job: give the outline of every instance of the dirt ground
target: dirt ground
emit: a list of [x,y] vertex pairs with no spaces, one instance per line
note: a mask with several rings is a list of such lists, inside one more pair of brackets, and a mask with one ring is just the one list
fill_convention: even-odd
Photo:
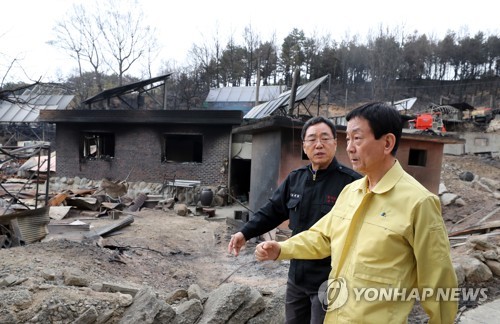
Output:
[[[238,258],[227,254],[227,244],[234,229],[222,218],[207,219],[203,216],[176,216],[173,211],[165,212],[153,209],[143,209],[130,215],[134,215],[134,222],[105,239],[106,248],[99,247],[94,240],[79,240],[77,236],[50,234],[46,241],[8,249],[0,249],[0,279],[11,274],[25,281],[21,283],[34,291],[31,306],[17,311],[19,318],[28,320],[34,316],[47,297],[40,289],[32,288],[47,281],[42,278],[42,273],[53,272],[56,276],[56,282],[61,279],[64,269],[71,268],[81,269],[91,284],[106,282],[138,287],[146,285],[165,295],[179,288],[186,288],[195,283],[208,292],[214,289],[224,282],[235,282],[271,291],[285,284],[289,262],[275,262],[257,263],[253,257],[254,244],[249,244]],[[460,180],[457,176],[464,171],[469,171],[476,175],[500,181],[500,160],[475,156],[445,156],[442,170],[442,179],[449,192],[456,194],[466,202],[465,206],[443,206],[443,216],[449,229],[457,230],[475,224],[497,205],[492,195],[471,187],[470,183]],[[114,222],[107,217],[95,218],[78,217],[80,221],[91,223],[91,231]],[[489,299],[500,298],[500,280],[496,278],[484,284],[489,288]],[[416,307],[410,319],[412,323],[422,322],[422,310]],[[231,214],[230,206],[216,209],[216,215]],[[500,214],[492,215],[489,220],[500,220]],[[242,206],[232,205],[232,209],[244,210]],[[464,253],[459,249],[454,249],[451,253]],[[63,289],[58,294],[64,294]]]

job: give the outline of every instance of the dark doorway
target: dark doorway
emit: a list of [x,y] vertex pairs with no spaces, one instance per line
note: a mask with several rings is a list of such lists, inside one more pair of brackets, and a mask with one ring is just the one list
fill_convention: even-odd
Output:
[[232,159],[231,164],[231,175],[230,173],[231,181],[231,186],[230,191],[232,196],[236,198],[241,202],[244,203],[248,202],[249,197],[250,185],[251,161],[250,159]]

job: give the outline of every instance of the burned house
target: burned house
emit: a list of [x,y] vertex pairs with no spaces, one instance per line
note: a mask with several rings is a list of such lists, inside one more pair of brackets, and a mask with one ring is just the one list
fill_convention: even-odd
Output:
[[188,110],[166,110],[166,90],[154,93],[155,89],[165,88],[165,81],[169,75],[154,78],[103,91],[95,96],[84,101],[87,109],[56,111],[45,110],[40,113],[40,121],[56,125],[56,138],[53,146],[57,153],[57,176],[62,177],[76,177],[99,180],[105,178],[115,180],[139,181],[161,183],[167,180],[179,179],[198,181],[203,186],[227,185],[228,180],[227,171],[232,126],[241,124],[242,111]]
[[40,120],[56,124],[56,138],[54,148],[57,152],[57,170],[58,176],[76,177],[92,179],[110,178],[116,180],[155,182],[161,183],[165,179],[183,179],[200,181],[202,185],[210,185],[227,184],[227,172],[222,170],[229,158],[230,134],[233,126],[241,123],[241,111],[190,111],[152,110],[142,111],[120,110],[94,110],[90,111],[78,110],[66,111],[41,111]]

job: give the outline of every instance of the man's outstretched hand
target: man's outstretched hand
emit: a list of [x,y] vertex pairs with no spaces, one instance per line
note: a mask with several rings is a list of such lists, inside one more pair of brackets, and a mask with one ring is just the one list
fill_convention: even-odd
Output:
[[255,256],[258,261],[276,260],[281,252],[281,248],[278,242],[274,241],[266,241],[257,245],[255,251]]
[[231,236],[231,239],[228,245],[228,253],[234,253],[235,256],[238,256],[241,249],[246,243],[246,240],[244,236],[241,232],[239,232]]

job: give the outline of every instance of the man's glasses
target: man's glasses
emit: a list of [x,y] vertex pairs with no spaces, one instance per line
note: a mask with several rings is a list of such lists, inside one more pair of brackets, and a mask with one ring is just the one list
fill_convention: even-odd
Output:
[[315,144],[319,141],[322,143],[320,144],[324,144],[331,143],[329,142],[335,139],[332,137],[322,137],[320,138],[315,138],[305,139],[303,142],[307,145],[311,145]]

